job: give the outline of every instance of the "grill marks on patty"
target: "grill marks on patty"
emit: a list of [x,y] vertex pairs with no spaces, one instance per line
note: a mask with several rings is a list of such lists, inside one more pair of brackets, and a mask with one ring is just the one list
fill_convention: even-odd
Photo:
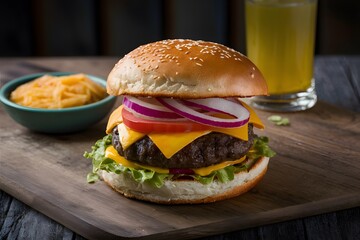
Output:
[[227,160],[237,160],[246,154],[253,144],[254,139],[256,136],[253,132],[253,125],[249,123],[248,130],[249,141],[244,141],[239,139],[222,133],[213,132],[198,138],[175,154],[169,159],[166,158],[155,144],[151,140],[148,136],[146,136],[133,144],[124,151],[119,140],[119,134],[116,126],[112,133],[112,143],[120,155],[133,162],[156,167],[165,168],[196,168],[205,167],[223,162]]

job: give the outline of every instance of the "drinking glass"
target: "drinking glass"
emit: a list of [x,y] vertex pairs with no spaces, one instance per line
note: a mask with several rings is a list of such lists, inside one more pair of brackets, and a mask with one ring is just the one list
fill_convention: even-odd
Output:
[[275,111],[298,111],[308,109],[315,105],[317,98],[313,75],[315,35],[316,22],[317,0],[245,0],[246,36],[247,57],[254,62],[263,74],[268,84],[269,96],[259,96],[251,98],[251,102],[253,106],[261,109]]

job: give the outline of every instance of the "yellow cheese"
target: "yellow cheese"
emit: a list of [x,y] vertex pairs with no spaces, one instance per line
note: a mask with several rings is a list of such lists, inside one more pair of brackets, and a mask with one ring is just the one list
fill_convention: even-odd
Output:
[[228,166],[238,164],[242,162],[247,158],[245,156],[237,160],[231,161],[222,162],[222,163],[206,167],[194,169],[193,170],[195,173],[201,176],[205,176],[210,174],[212,172],[216,170],[222,169]]
[[105,153],[105,157],[109,158],[122,165],[126,167],[137,169],[145,169],[152,170],[159,173],[169,173],[169,170],[150,166],[147,166],[143,165],[128,161],[128,160],[118,154],[117,150],[112,146],[110,146],[106,149]]
[[265,127],[264,125],[253,109],[248,105],[244,102],[240,100],[239,100],[244,107],[249,111],[250,115],[249,123],[253,123],[254,126],[260,129],[264,129]]
[[[174,133],[170,134],[166,133],[153,133],[147,134],[149,137],[155,144],[165,156],[166,158],[170,158],[184,147],[196,139],[209,133],[213,131],[227,134],[246,141],[248,140],[248,126],[247,124],[239,128],[225,129],[227,128],[215,128],[211,130],[201,131],[188,132],[184,133]],[[120,142],[124,150],[131,146],[131,145],[145,136],[146,134],[134,131],[127,127],[126,127],[124,123],[119,123],[118,128],[120,138]]]
[[134,143],[144,137],[146,134],[134,131],[126,126],[124,123],[120,123],[118,126],[119,135],[119,139],[122,146],[124,150],[126,149]]
[[[143,165],[129,161],[123,157],[119,155],[115,148],[113,146],[109,146],[106,150],[105,153],[105,157],[109,158],[122,165],[126,167],[137,169],[145,169],[154,171],[158,173],[169,173],[169,170],[167,169],[155,167]],[[247,158],[245,157],[241,157],[243,158],[234,161],[230,161],[222,162],[222,163],[210,166],[201,168],[192,169],[195,173],[201,176],[206,176],[210,174],[214,171],[224,168],[228,166],[238,164],[242,162]]]
[[149,137],[161,151],[165,156],[167,158],[171,158],[175,153],[179,151],[184,147],[195,140],[196,139],[211,132],[212,131],[193,131],[195,132],[177,133],[168,134],[156,133],[152,133],[148,135]]
[[215,132],[218,132],[226,134],[240,139],[246,141],[248,140],[248,124],[246,124],[242,126],[237,128],[212,128],[211,130]]
[[116,126],[121,123],[122,123],[122,113],[123,105],[122,105],[116,109],[112,112],[110,116],[107,124],[106,131],[107,134],[111,133],[111,132],[114,128]]

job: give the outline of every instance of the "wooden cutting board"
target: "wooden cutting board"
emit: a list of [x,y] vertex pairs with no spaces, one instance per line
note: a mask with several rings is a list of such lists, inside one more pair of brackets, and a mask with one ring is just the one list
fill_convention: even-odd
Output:
[[1,107],[0,112],[0,188],[32,207],[87,238],[94,239],[119,238],[180,239],[217,234],[331,211],[360,206],[360,114],[343,110],[320,101],[313,109],[298,113],[280,114],[290,119],[291,126],[276,126],[265,119],[273,113],[257,111],[267,126],[266,130],[257,133],[270,136],[272,148],[277,151],[277,156],[271,159],[268,172],[262,182],[251,191],[239,197],[221,202],[203,205],[165,206],[127,199],[113,191],[102,182],[91,184],[86,183],[86,175],[91,169],[90,161],[82,157],[84,150],[89,151],[93,143],[104,135],[106,120],[83,132],[67,135],[48,135],[31,132],[12,121]]

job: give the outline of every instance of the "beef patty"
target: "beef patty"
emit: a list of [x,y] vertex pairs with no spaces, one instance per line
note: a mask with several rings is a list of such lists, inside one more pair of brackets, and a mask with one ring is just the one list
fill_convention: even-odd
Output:
[[248,124],[248,141],[244,141],[234,137],[221,133],[213,132],[198,138],[173,155],[170,159],[167,159],[159,149],[148,136],[146,136],[133,144],[124,151],[119,139],[119,134],[116,126],[112,133],[112,144],[116,149],[120,155],[133,162],[156,167],[165,168],[197,168],[204,167],[220,163],[226,160],[237,160],[246,154],[253,144],[254,139],[256,136],[253,132],[253,128],[252,124]]

